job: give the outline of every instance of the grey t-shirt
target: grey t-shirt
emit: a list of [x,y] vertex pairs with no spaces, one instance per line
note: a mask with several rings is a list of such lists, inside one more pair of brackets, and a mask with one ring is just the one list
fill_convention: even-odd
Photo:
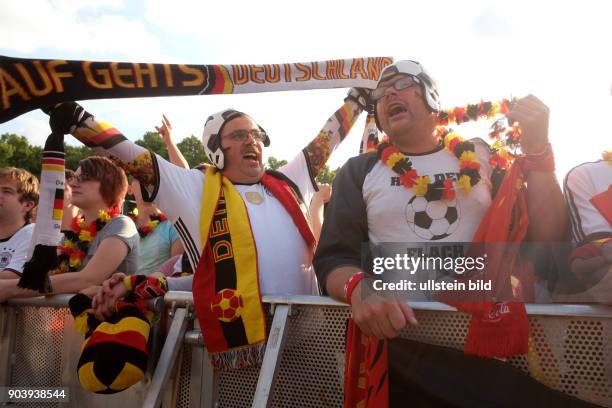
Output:
[[138,269],[138,256],[139,242],[140,238],[136,227],[133,221],[128,216],[120,215],[111,220],[99,231],[89,247],[86,259],[87,263],[92,258],[95,252],[104,239],[113,237],[122,240],[127,246],[128,250],[128,254],[118,267],[116,271],[131,275],[136,273]]

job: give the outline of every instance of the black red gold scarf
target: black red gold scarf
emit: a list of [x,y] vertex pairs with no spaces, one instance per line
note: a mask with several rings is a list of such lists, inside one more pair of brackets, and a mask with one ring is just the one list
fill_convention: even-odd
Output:
[[[210,166],[206,173],[200,218],[200,233],[204,248],[193,280],[193,294],[196,311],[212,364],[217,368],[240,368],[261,362],[265,348],[266,326],[259,285],[256,244],[254,240],[246,207],[240,195],[229,179]],[[309,248],[313,248],[315,241],[309,226],[295,198],[285,183],[265,173],[261,182],[281,203],[288,212]]]
[[0,56],[0,124],[33,109],[52,106],[58,103],[78,100],[95,99],[193,95],[232,94],[355,87],[374,88],[383,69],[394,61],[389,57],[371,57],[305,62],[300,63],[208,65],[162,64],[130,62],[116,62],[31,59]]
[[32,240],[33,249],[31,258],[25,263],[22,276],[17,286],[29,289],[37,290],[41,293],[48,293],[52,291],[48,277],[48,271],[55,268],[59,265],[56,249],[61,237],[61,224],[63,212],[63,208],[65,173],[64,135],[60,133],[53,133],[48,136],[43,153],[39,203]]

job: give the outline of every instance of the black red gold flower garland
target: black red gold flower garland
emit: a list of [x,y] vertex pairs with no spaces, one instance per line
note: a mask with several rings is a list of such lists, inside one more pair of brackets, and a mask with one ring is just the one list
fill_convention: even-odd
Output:
[[137,221],[138,215],[138,209],[136,208],[128,214],[137,226],[137,229],[140,237],[143,239],[157,228],[160,223],[167,220],[167,216],[162,213],[156,213],[149,215],[149,219],[145,225],[139,226]]
[[51,271],[51,274],[58,274],[77,271],[82,268],[83,259],[85,259],[90,245],[97,234],[111,219],[119,215],[121,211],[116,207],[112,207],[109,213],[101,209],[98,213],[98,218],[87,225],[82,215],[78,214],[74,217],[71,223],[71,230],[65,232],[65,238],[62,244],[58,246],[59,267]]
[[[497,102],[485,101],[475,104],[468,104],[462,107],[456,107],[438,112],[436,125],[441,126],[446,126],[453,123],[459,125],[464,123],[481,119],[492,119],[500,115],[505,115],[510,111],[517,100],[515,97],[510,99],[503,99]],[[498,167],[505,170],[516,156],[521,133],[518,123],[508,124],[506,118],[502,117],[494,122],[489,133],[489,137],[494,143],[490,146],[494,153],[490,156],[489,163],[494,167]]]
[[[452,179],[438,180],[432,183],[428,176],[419,176],[417,172],[412,166],[411,160],[396,147],[387,143],[381,143],[378,148],[379,159],[392,170],[400,176],[401,183],[407,188],[413,188],[415,195],[425,197],[429,201],[444,199],[454,199],[456,195],[454,183]],[[438,132],[446,132],[442,137],[445,147],[459,159],[460,165],[459,177],[457,183],[466,193],[470,192],[472,187],[480,181],[480,164],[477,157],[474,144],[468,141],[464,141],[458,134],[445,128],[438,128]]]
[[[502,114],[508,113],[516,100],[504,99],[500,102],[489,102],[482,101],[478,104],[470,104],[441,111],[437,115],[436,137],[443,141],[445,147],[459,159],[460,165],[459,177],[456,182],[461,189],[468,194],[480,180],[480,164],[477,157],[474,144],[468,141],[464,141],[459,135],[446,126],[451,123],[460,124],[485,118],[490,119]],[[457,196],[454,181],[448,179],[431,183],[428,176],[419,176],[417,172],[412,166],[410,159],[395,147],[384,141],[378,147],[378,154],[381,161],[400,176],[401,183],[407,188],[413,188],[416,196],[425,196],[429,201],[443,199],[453,199]],[[505,118],[495,121],[488,136],[495,141],[491,147],[493,153],[489,159],[489,164],[500,169],[506,169],[516,155],[509,152],[508,148],[517,149],[520,136],[520,130],[517,123],[510,126],[504,126]]]

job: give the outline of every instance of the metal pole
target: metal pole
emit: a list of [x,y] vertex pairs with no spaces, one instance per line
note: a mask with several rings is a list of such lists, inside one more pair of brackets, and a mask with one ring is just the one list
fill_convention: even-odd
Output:
[[178,355],[183,343],[188,320],[187,321],[188,310],[184,308],[177,308],[174,311],[170,328],[164,345],[146,397],[142,407],[152,408],[156,408],[160,405],[162,396],[162,391],[166,385],[176,361]]
[[286,325],[290,309],[290,305],[279,305],[275,306],[274,318],[270,330],[263,362],[261,368],[256,390],[253,401],[252,408],[259,408],[268,407],[271,403],[271,399],[276,379],[276,374],[280,365],[280,357],[284,348],[286,336]]

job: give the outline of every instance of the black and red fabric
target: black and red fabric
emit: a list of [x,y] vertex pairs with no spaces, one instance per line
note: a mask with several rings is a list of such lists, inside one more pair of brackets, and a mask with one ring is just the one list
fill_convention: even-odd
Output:
[[147,366],[148,354],[147,345],[150,329],[150,312],[148,312],[144,301],[127,302],[119,301],[116,305],[117,310],[107,321],[101,322],[94,317],[91,307],[91,299],[82,294],[78,294],[70,299],[69,306],[78,331],[85,335],[80,358],[77,367],[77,373],[81,386],[88,391],[101,394],[113,394],[124,390],[140,381],[144,378]]

